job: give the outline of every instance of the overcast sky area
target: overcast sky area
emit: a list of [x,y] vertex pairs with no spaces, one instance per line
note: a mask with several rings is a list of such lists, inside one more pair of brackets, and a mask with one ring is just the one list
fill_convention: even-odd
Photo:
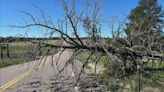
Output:
[[[23,23],[23,19],[28,20],[27,16],[17,11],[20,10],[27,11],[34,15],[39,16],[40,16],[38,10],[33,6],[35,5],[42,9],[45,13],[53,18],[53,22],[55,23],[56,22],[64,16],[63,10],[59,1],[60,0],[0,0],[0,36],[6,37],[9,36],[18,36],[18,34],[25,35],[27,35],[24,33],[27,33],[29,37],[41,37],[45,35],[44,30],[41,31],[36,29],[37,28],[33,28],[28,31],[23,29],[18,29],[5,27],[3,26],[12,25],[20,25]],[[100,3],[104,6],[103,7],[101,11],[103,17],[108,18],[116,17],[116,16],[121,20],[125,19],[127,17],[124,15],[128,15],[132,9],[136,7],[138,3],[138,0],[99,0],[104,2]],[[77,3],[76,8],[83,8],[84,6],[84,0],[77,0]],[[103,28],[102,35],[105,36],[109,36],[111,35],[110,31],[105,30],[108,28],[104,27]],[[160,4],[163,8],[164,11],[164,0],[158,0],[159,6]],[[81,36],[86,36],[82,34],[84,33],[80,33],[83,35]]]

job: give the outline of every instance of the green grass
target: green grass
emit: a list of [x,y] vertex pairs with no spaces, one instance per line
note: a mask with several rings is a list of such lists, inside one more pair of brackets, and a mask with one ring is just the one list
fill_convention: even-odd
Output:
[[148,76],[150,77],[145,77],[144,81],[143,79],[144,86],[147,86],[159,88],[161,91],[162,92],[164,92],[164,71],[155,71],[157,72],[153,72]]
[[[114,68],[111,63],[112,63],[111,59],[110,58],[106,56],[102,56],[100,60],[100,63],[103,64],[106,69],[103,74],[92,74],[95,75],[100,84],[107,86],[107,88],[113,92],[118,92],[119,90],[123,90],[125,89],[121,88],[118,87],[119,83],[116,82],[116,78],[115,78],[113,73],[115,72],[112,73],[113,70],[115,70],[115,66]],[[142,72],[141,75],[141,90],[144,90],[144,91],[144,92],[148,92],[150,91],[153,92],[155,91],[152,89],[157,89],[162,92],[164,92],[164,71],[148,71],[148,73],[146,73],[146,74]],[[131,75],[130,76],[123,79],[122,82],[123,84],[124,82],[125,86],[130,85],[130,88],[125,90],[127,91],[125,92],[136,92],[133,90],[136,90],[137,82],[137,75],[135,74]],[[164,63],[158,62],[160,61],[154,61],[156,62],[149,61],[147,64],[143,65],[142,69],[143,68],[152,68],[152,64],[153,66],[153,68],[162,68],[164,67]],[[85,62],[83,61],[88,57],[89,53],[90,52],[84,52],[80,54],[79,57],[81,61],[81,62]],[[94,56],[90,59],[91,61],[89,62],[95,62],[91,60],[94,60],[95,56],[93,55]],[[131,65],[131,61],[127,62],[129,63],[129,68]],[[149,88],[153,88],[147,91],[145,91],[146,89],[148,89]],[[148,60],[144,58],[144,60],[142,61],[144,61]],[[91,68],[87,66],[86,66],[86,68]]]
[[[0,68],[12,65],[24,63],[25,60],[22,60],[26,58],[22,56],[25,54],[22,54],[28,50],[30,51],[34,51],[36,49],[34,48],[27,49],[29,48],[28,44],[27,46],[24,42],[12,42],[14,43],[9,43],[9,47],[10,57],[7,57],[6,52],[5,50],[4,53],[4,58],[0,58]],[[41,52],[42,52],[40,55],[38,50],[35,54],[36,57],[33,59],[36,59],[40,57],[41,56],[53,54],[57,52],[57,50],[55,49],[51,49],[50,47],[46,47],[42,49]],[[46,52],[50,49],[49,53]]]
[[[160,92],[164,92],[164,71],[147,71],[147,73],[142,72],[141,75],[141,90],[146,90],[147,87],[147,89],[149,88],[153,88],[148,90],[150,91],[146,91],[143,92],[147,92],[152,91],[150,92],[154,92],[154,89],[156,89],[160,91]],[[106,70],[107,69],[104,73],[105,74],[98,75],[98,77],[97,77],[100,83],[102,83],[102,84],[107,86],[111,91],[112,89],[112,92],[113,92],[117,89],[113,89],[118,86],[114,84],[116,83],[115,82],[111,80],[114,80],[112,74],[111,74],[113,67],[112,69],[107,67],[111,67],[110,63],[110,60],[104,59],[107,57],[105,57],[101,59],[104,65],[105,64],[109,64],[109,66],[106,66]],[[136,90],[137,80],[137,76],[138,75],[134,74],[126,78],[121,81],[126,85],[130,85],[131,86],[129,90],[125,92],[134,92],[135,88]],[[149,62],[142,67],[145,68],[152,68],[152,66],[153,64],[153,68],[157,69],[158,68],[162,68],[164,67],[164,63],[161,63],[157,61],[153,62],[149,61],[151,62]],[[120,89],[118,87],[118,90],[116,92]]]
[[5,56],[2,58],[0,58],[0,68],[12,65],[19,64],[23,63],[23,60],[21,60],[22,53],[24,52],[26,48],[25,43],[21,42],[13,42],[15,43],[10,43],[9,45],[9,49],[10,57],[8,57],[6,56],[6,52],[5,50],[3,55]]
[[13,59],[15,58],[10,58],[8,59],[0,59],[0,68],[12,65],[20,64],[24,62],[17,58]]

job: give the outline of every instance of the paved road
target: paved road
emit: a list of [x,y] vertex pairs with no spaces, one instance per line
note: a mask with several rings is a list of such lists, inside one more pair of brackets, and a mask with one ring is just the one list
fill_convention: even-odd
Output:
[[[26,63],[23,65],[16,65],[0,69],[0,81],[1,91],[3,91],[3,88],[5,92],[18,92],[16,91],[23,92],[20,90],[24,90],[24,86],[21,85],[26,84],[27,84],[31,82],[35,82],[37,79],[37,82],[42,80],[42,81],[46,82],[47,79],[51,76],[53,76],[57,74],[59,69],[60,71],[64,66],[66,62],[70,57],[72,53],[67,50],[65,50],[61,56],[60,60],[59,58],[58,66],[56,66],[56,62],[55,62],[58,57],[60,52],[59,51],[56,55],[50,56],[49,55],[45,61],[47,61],[46,62],[44,66],[41,66],[45,63],[40,64],[41,67],[38,67],[40,68],[34,71],[35,66],[36,66],[39,61],[38,60],[30,62],[31,63]],[[70,65],[62,72],[64,76],[64,77],[73,76],[75,75],[72,69],[72,66]],[[41,90],[44,92],[43,89],[46,90],[48,90],[45,88],[47,88],[45,84]],[[30,92],[34,89],[31,89],[27,87],[28,91]],[[52,65],[52,60],[54,60],[53,63],[53,68]],[[16,80],[12,82],[13,79],[17,79]],[[8,85],[4,85],[7,83],[9,83]],[[19,76],[23,76],[24,77],[22,77]],[[21,77],[20,78],[19,78],[17,77]],[[37,90],[39,90],[38,88]]]
[[[90,79],[85,78],[86,83],[84,82],[82,82],[76,86],[73,84],[77,81],[75,81],[77,75],[80,71],[82,67],[81,66],[79,63],[74,63],[74,66],[71,65],[73,64],[69,64],[61,74],[58,74],[58,70],[60,70],[64,67],[65,63],[69,60],[72,54],[72,52],[68,50],[65,50],[61,55],[61,56],[59,59],[58,65],[56,65],[56,61],[60,54],[60,52],[52,56],[44,57],[46,62],[44,63],[42,62],[37,70],[34,70],[35,67],[39,61],[38,60],[30,62],[31,63],[26,63],[23,65],[16,65],[0,69],[0,92],[105,92],[100,90],[102,90],[102,89],[98,87],[99,88],[91,88],[87,90],[89,91],[85,91],[81,89],[79,88],[83,86],[85,87],[88,88],[90,87],[86,87],[86,84],[89,84]],[[99,90],[97,91],[90,91],[92,90]],[[90,83],[92,84],[96,84],[95,81],[94,83]],[[79,72],[77,73],[75,71],[75,70]],[[44,65],[44,66],[41,65],[45,64]],[[53,64],[53,68],[52,65],[52,63]],[[52,62],[53,59],[53,63]]]

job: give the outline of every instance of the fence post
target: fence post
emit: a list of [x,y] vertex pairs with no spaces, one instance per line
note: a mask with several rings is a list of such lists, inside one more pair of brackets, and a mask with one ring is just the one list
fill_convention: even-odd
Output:
[[7,57],[10,57],[9,50],[9,44],[5,44],[7,45]]
[[2,44],[0,45],[1,49],[1,58],[3,58],[3,48]]

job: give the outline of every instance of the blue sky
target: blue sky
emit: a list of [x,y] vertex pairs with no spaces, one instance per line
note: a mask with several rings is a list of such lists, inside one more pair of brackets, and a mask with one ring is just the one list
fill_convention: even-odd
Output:
[[[36,5],[45,11],[46,14],[52,16],[55,22],[63,16],[62,8],[59,2],[59,0],[0,0],[0,36],[6,37],[7,36],[14,36],[20,34],[25,35],[26,31],[27,31],[29,37],[40,37],[44,35],[44,30],[41,32],[34,28],[29,31],[25,30],[21,29],[15,29],[6,27],[2,27],[2,26],[11,25],[18,25],[23,23],[23,19],[24,17],[27,21],[28,20],[27,16],[24,15],[18,12],[17,10],[22,10],[27,11],[37,16],[39,16],[39,15],[37,11],[39,11],[33,6]],[[120,19],[124,19],[125,18],[124,14],[128,15],[131,9],[132,9],[137,6],[138,0],[101,0],[103,5],[103,8],[101,12],[103,16],[103,17],[107,17],[111,18],[116,16],[120,18]],[[77,0],[77,8],[79,7],[83,7],[84,1],[85,0]],[[102,35],[106,36],[110,36],[112,34],[108,31],[105,31],[105,29],[103,29]],[[164,0],[159,0],[159,4],[163,6],[164,8]]]

